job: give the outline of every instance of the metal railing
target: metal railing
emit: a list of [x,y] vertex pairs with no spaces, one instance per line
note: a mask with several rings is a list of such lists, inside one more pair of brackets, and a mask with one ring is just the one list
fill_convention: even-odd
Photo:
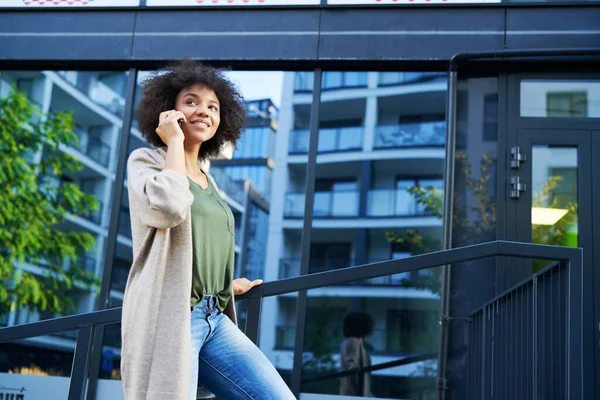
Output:
[[[564,376],[551,376],[545,366],[535,370],[533,378],[547,382],[557,379],[564,379],[563,386],[571,399],[577,399],[582,397],[582,299],[581,295],[582,285],[583,256],[582,249],[502,241],[491,242],[435,252],[406,258],[312,274],[276,281],[263,283],[242,296],[237,296],[238,300],[247,300],[245,334],[252,342],[257,343],[260,321],[261,304],[263,298],[355,281],[469,261],[501,256],[560,261],[566,268],[563,276],[566,280],[564,326],[565,331],[564,342],[549,341],[543,343],[565,345],[564,349],[551,349],[564,353]],[[70,330],[78,331],[69,389],[68,400],[81,399],[85,392],[93,336],[98,326],[117,323],[121,320],[121,307],[15,326],[0,329],[0,343],[18,340]],[[537,274],[532,278],[538,286],[540,279],[551,279]],[[302,356],[303,348],[294,348],[295,356]],[[549,333],[539,329],[535,334],[540,338]],[[534,359],[539,356],[539,351],[544,349],[534,349]],[[304,331],[304,321],[301,321],[298,331]],[[534,399],[538,399],[539,393],[533,390]],[[300,370],[294,369],[293,374],[301,374]],[[484,359],[484,363],[496,361]],[[88,378],[95,381],[97,377],[93,376]]]
[[379,125],[375,127],[374,149],[395,148],[433,147],[443,147],[445,144],[445,121],[436,121],[434,122],[413,123],[386,125]]
[[[352,127],[326,128],[319,129],[317,152],[321,153],[328,153],[350,151],[362,151],[363,147],[364,126],[354,126]],[[288,150],[289,154],[306,154],[308,150],[310,133],[310,129],[291,130]]]
[[570,352],[574,349],[563,345],[575,339],[570,323],[571,315],[569,292],[573,290],[569,265],[563,262],[555,262],[481,307],[470,316],[468,351],[468,391],[469,399],[491,398],[496,399],[569,399],[569,383],[580,378],[569,375]]

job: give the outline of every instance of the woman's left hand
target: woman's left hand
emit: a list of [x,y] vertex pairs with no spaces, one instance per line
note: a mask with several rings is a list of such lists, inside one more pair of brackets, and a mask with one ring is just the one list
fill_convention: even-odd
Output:
[[239,279],[234,279],[232,283],[233,287],[233,291],[234,295],[239,295],[243,294],[247,292],[252,288],[261,284],[263,281],[259,279],[250,282],[247,278],[237,278]]

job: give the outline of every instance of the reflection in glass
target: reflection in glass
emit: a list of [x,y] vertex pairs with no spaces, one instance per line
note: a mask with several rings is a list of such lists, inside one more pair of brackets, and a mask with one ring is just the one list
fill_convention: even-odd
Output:
[[[308,273],[316,273],[420,254],[440,249],[442,234],[441,214],[445,134],[445,105],[446,83],[441,73],[360,73],[327,71],[323,75],[314,199],[314,214]],[[323,375],[338,373],[345,367],[343,343],[354,343],[356,338],[345,338],[343,324],[345,314],[360,311],[372,316],[374,325],[372,331],[363,335],[364,350],[374,364],[393,359],[407,359],[406,364],[396,369],[378,371],[367,380],[358,380],[363,388],[351,393],[360,396],[368,394],[388,398],[417,398],[435,388],[435,369],[440,269],[434,269],[347,283],[309,292],[305,337],[302,393],[350,395],[347,378],[324,379]],[[310,135],[306,118],[296,123],[289,136],[286,161],[290,171],[302,170],[307,158],[299,156],[307,152]],[[284,196],[284,224],[289,224],[288,232],[298,226],[293,219],[304,215],[304,190],[290,190]],[[289,252],[279,258],[279,278],[299,275],[301,262],[298,252]],[[309,115],[303,110],[308,97],[297,90],[289,95],[293,108],[303,117]],[[433,368],[408,360],[410,354],[421,354],[430,351]]]
[[520,94],[520,116],[525,117],[551,117],[574,118],[600,118],[600,81],[596,80],[550,80],[529,79],[521,81]]
[[[531,217],[532,229],[532,243],[573,247],[578,247],[578,193],[577,180],[578,174],[577,147],[558,147],[543,145],[535,145],[532,149],[532,213]],[[533,272],[537,272],[549,263],[548,261],[534,260]]]
[[[26,341],[18,343],[0,343],[0,352],[4,355],[0,360],[0,398],[7,399],[46,399],[55,400],[68,398],[70,379],[74,357],[75,343],[73,338],[77,338],[77,331],[64,331],[51,336],[40,336],[30,338]],[[47,345],[52,342],[52,347]]]
[[[23,262],[14,263],[14,270],[20,278],[13,281],[14,288],[19,290],[21,300],[4,298],[0,316],[4,325],[19,325],[74,314],[94,311],[102,270],[104,249],[107,236],[115,172],[125,99],[125,88],[128,77],[127,72],[111,71],[8,71],[0,73],[0,115],[9,115],[8,109],[18,104],[36,107],[43,117],[22,115],[18,117],[21,124],[29,122],[29,140],[23,140],[21,129],[14,129],[3,120],[3,127],[10,130],[12,137],[20,140],[20,153],[14,155],[12,162],[17,162],[20,156],[31,166],[31,172],[16,179],[22,184],[31,180],[27,191],[15,188],[6,192],[18,196],[11,202],[27,205],[27,213],[13,211],[10,216],[23,221],[4,221],[2,229],[10,226],[12,236],[26,238],[28,244]],[[3,362],[2,373],[11,368],[20,367],[23,374],[69,376],[77,331],[69,331],[2,345]],[[36,393],[31,383],[24,383],[31,398],[46,398],[46,393]],[[12,91],[14,87],[27,96],[18,103],[5,101],[17,95]],[[48,387],[44,377],[35,386]],[[23,217],[34,216],[35,220],[26,223]],[[0,383],[4,387],[14,387],[15,379],[10,384]],[[7,252],[19,256],[15,249],[9,248]],[[3,142],[0,147],[10,149],[9,143]],[[38,140],[44,145],[32,146]],[[28,285],[22,287],[20,279]],[[68,378],[65,384],[68,390]]]

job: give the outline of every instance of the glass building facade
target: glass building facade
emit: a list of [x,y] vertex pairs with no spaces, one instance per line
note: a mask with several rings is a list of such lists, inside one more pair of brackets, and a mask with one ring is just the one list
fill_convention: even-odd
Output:
[[[248,102],[248,122],[240,142],[206,165],[235,216],[236,276],[273,281],[399,259],[498,240],[584,248],[582,348],[583,398],[596,398],[600,392],[600,330],[600,254],[598,248],[600,165],[593,155],[600,151],[600,76],[585,59],[485,62],[461,65],[455,88],[448,86],[447,60],[455,53],[490,50],[596,46],[598,9],[581,3],[542,7],[513,5],[410,8],[364,1],[356,8],[345,3],[237,9],[169,7],[148,11],[161,2],[149,1],[139,8],[86,11],[0,10],[0,18],[13,45],[1,44],[0,99],[8,99],[14,90],[24,93],[45,115],[71,112],[75,142],[52,149],[46,147],[26,157],[33,162],[50,161],[57,153],[75,158],[82,168],[38,175],[40,185],[75,185],[85,194],[93,196],[98,207],[88,212],[67,214],[53,230],[90,235],[95,246],[62,260],[61,269],[73,264],[97,278],[95,286],[75,285],[63,294],[73,305],[60,313],[14,304],[0,315],[0,326],[10,327],[58,317],[120,307],[133,255],[125,160],[133,150],[147,145],[137,126],[135,109],[143,94],[143,79],[164,61],[190,56],[218,66],[233,65],[228,73]],[[452,265],[448,292],[444,292],[442,266],[274,296],[262,299],[258,345],[293,389],[304,399],[340,398],[341,349],[346,315],[357,312],[369,315],[374,327],[362,340],[372,366],[370,394],[377,398],[430,400],[445,391],[447,398],[512,398],[509,393],[472,394],[472,317],[477,310],[547,266],[545,260],[526,261],[499,257]],[[0,344],[0,387],[25,387],[34,399],[39,387],[46,387],[49,399],[66,398],[78,332],[69,331]],[[93,338],[87,399],[120,398],[120,325],[108,324]],[[15,262],[15,272],[32,275],[39,283],[52,278],[50,266],[41,259]],[[455,141],[448,146],[448,102],[450,90],[456,89]],[[203,37],[190,18],[200,16],[211,21],[211,35]],[[240,329],[247,321],[245,299],[237,304]],[[443,355],[440,331],[447,326],[448,348]],[[527,384],[515,384],[517,394],[529,399]],[[91,68],[92,48],[104,61]],[[206,40],[205,53],[196,53],[199,38]],[[26,32],[17,26],[37,26],[41,32]],[[62,18],[79,17],[71,28]],[[452,179],[445,175],[449,164],[454,166]],[[185,34],[164,28],[175,24]],[[123,34],[131,29],[135,42]],[[445,213],[451,198],[452,215]],[[441,314],[446,301],[450,312]]]

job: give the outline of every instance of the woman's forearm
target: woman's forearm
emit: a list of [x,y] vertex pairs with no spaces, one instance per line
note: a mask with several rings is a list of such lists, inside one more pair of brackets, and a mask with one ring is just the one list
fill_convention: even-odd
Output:
[[184,142],[183,138],[175,137],[177,138],[173,138],[169,141],[164,169],[168,169],[173,170],[182,174],[187,175],[185,164]]

